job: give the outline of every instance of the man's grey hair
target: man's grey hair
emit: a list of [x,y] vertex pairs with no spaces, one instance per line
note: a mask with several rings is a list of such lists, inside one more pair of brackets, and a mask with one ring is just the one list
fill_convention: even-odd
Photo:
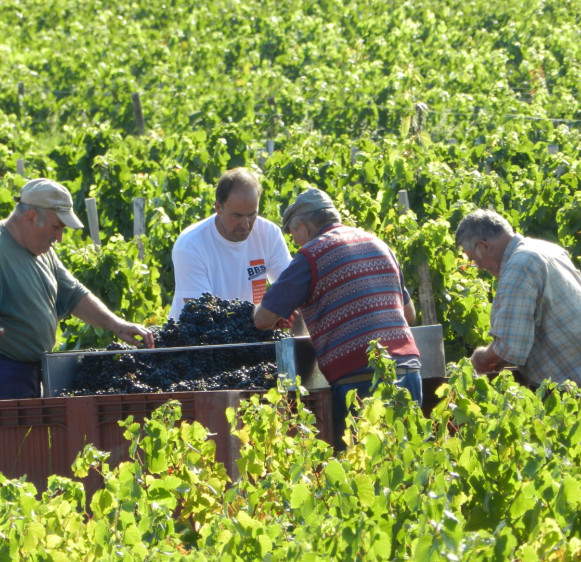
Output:
[[289,227],[293,229],[297,227],[299,222],[307,222],[313,225],[318,231],[325,226],[331,224],[341,223],[341,217],[338,211],[334,208],[324,208],[313,211],[293,216],[291,219]]
[[25,214],[29,210],[35,210],[39,218],[38,217],[38,222],[39,226],[44,226],[46,220],[48,216],[50,210],[44,208],[26,204],[18,202],[14,209],[13,213],[17,216],[21,216]]
[[508,221],[503,217],[494,211],[480,209],[465,216],[459,224],[455,234],[455,239],[456,247],[461,247],[464,249],[473,247],[479,240],[495,240],[506,234],[511,235],[515,235],[514,230]]

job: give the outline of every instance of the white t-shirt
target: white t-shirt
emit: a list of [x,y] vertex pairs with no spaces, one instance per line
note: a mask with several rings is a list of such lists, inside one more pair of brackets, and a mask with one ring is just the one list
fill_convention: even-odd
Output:
[[186,228],[179,236],[173,248],[172,255],[175,280],[175,292],[169,317],[177,321],[184,304],[184,299],[199,298],[204,292],[228,300],[240,299],[259,304],[267,287],[267,281],[272,284],[291,262],[291,256],[280,228],[270,221],[261,217],[257,218],[248,238],[240,242],[233,242],[224,238],[216,229],[215,214]]

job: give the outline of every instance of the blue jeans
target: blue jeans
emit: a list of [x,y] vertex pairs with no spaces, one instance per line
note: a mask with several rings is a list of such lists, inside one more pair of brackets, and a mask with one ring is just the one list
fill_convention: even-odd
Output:
[[[345,450],[345,444],[342,439],[346,426],[346,419],[348,412],[346,404],[346,396],[349,391],[355,389],[359,398],[367,397],[372,395],[371,380],[342,384],[336,384],[332,385],[334,418],[334,442],[336,450]],[[408,389],[413,399],[421,406],[423,398],[422,387],[422,380],[419,370],[409,370],[406,374],[398,377],[396,385]]]
[[40,390],[41,372],[40,363],[31,363],[16,361],[10,359],[0,354],[0,399],[11,399],[34,398],[40,397]]

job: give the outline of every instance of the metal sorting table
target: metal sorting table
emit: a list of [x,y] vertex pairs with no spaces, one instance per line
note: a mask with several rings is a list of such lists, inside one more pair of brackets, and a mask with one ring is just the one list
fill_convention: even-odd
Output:
[[[45,353],[42,358],[43,372],[43,397],[56,397],[70,388],[72,379],[81,364],[83,357],[90,355],[119,355],[123,353],[140,354],[167,353],[185,351],[202,354],[204,350],[242,347],[275,345],[277,369],[280,376],[284,376],[295,382],[297,375],[301,376],[301,385],[308,389],[327,388],[328,384],[318,368],[315,351],[308,335],[287,338],[274,342],[260,342],[149,349],[108,350]],[[411,330],[419,350],[422,364],[422,378],[444,378],[446,370],[442,325],[437,325],[411,327]]]

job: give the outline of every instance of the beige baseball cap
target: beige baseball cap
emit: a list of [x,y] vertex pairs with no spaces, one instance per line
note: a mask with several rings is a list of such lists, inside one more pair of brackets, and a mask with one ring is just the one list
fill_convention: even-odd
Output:
[[73,208],[73,202],[70,192],[62,185],[52,180],[44,178],[39,178],[27,182],[22,188],[20,195],[16,200],[26,205],[53,210],[57,216],[66,227],[77,229],[83,228],[83,224],[75,214]]
[[288,206],[283,215],[283,224],[282,229],[284,233],[289,233],[289,228],[292,217],[327,208],[335,208],[331,198],[323,191],[312,187],[297,196],[294,203]]

